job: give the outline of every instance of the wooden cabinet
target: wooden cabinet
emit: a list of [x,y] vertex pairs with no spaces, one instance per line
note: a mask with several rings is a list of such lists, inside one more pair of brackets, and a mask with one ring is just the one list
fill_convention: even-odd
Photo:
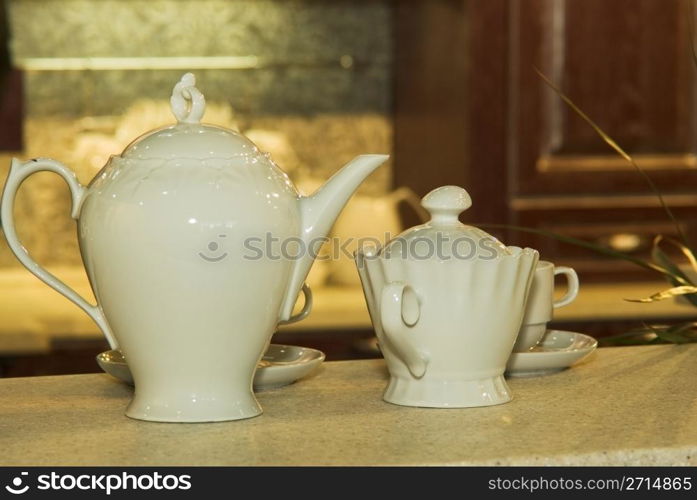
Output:
[[[687,1],[679,0],[469,0],[402,2],[396,7],[397,49],[395,135],[396,183],[408,185],[422,192],[446,183],[466,185],[474,200],[473,210],[465,217],[468,221],[502,223],[545,229],[602,243],[645,256],[655,235],[676,233],[645,180],[631,165],[614,153],[536,74],[536,67],[556,83],[611,136],[637,159],[638,164],[649,174],[679,216],[685,232],[693,233],[697,211],[697,69],[690,50],[690,16],[695,16]],[[508,233],[505,240],[540,248],[545,258],[577,266],[584,278],[613,279],[646,277],[636,266],[626,265],[540,236]]]

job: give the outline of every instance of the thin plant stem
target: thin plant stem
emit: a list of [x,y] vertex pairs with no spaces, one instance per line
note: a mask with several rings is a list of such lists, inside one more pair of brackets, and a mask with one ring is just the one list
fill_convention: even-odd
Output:
[[653,181],[647,173],[640,167],[636,163],[632,157],[622,148],[606,133],[584,112],[556,85],[535,66],[534,69],[547,85],[554,90],[565,103],[577,114],[592,127],[597,134],[614,150],[623,158],[628,162],[642,175],[649,186],[658,199],[663,209],[674,225],[677,233],[679,237],[686,246],[689,246],[687,239],[678,221],[670,208],[666,203],[662,195]]
[[586,241],[548,231],[526,227],[503,224],[490,224],[484,223],[478,225],[479,227],[497,229],[505,229],[530,233],[553,238],[563,242],[586,248],[610,257],[627,261],[649,270],[658,272],[668,277],[673,277],[672,273],[664,267],[618,251]]

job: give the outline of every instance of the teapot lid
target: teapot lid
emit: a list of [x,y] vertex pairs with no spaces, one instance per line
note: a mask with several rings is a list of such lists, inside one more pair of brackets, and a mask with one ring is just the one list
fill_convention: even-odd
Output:
[[172,111],[177,120],[177,124],[146,133],[136,139],[127,146],[121,155],[122,158],[141,160],[158,159],[176,159],[180,158],[193,159],[231,158],[241,156],[256,156],[261,153],[254,144],[242,134],[222,127],[201,124],[200,121],[205,111],[205,98],[195,85],[195,76],[187,72],[174,87],[170,101]]
[[472,205],[471,198],[465,189],[457,186],[443,186],[435,189],[422,198],[421,206],[428,211],[431,217],[426,223],[406,230],[386,245],[381,255],[389,258],[394,257],[408,258],[416,260],[434,258],[446,259],[456,257],[465,260],[469,258],[494,258],[504,255],[511,255],[511,250],[493,236],[479,228],[461,223],[458,216]]

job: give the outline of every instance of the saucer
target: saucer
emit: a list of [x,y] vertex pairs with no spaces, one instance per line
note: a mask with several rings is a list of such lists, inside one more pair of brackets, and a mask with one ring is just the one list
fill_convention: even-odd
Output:
[[589,336],[579,333],[556,330],[547,330],[540,343],[529,351],[512,353],[507,364],[506,375],[519,377],[545,375],[566,369],[587,356],[597,348],[597,340]]
[[[270,344],[255,373],[253,385],[256,391],[278,388],[290,384],[308,375],[318,368],[326,356],[321,351],[305,347]],[[100,367],[107,373],[130,385],[134,384],[131,373],[121,352],[117,350],[111,350],[100,353],[96,358]]]

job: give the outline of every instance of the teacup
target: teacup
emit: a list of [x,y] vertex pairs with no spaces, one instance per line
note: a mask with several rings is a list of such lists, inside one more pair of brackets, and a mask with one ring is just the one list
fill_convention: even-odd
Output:
[[[525,313],[521,327],[512,352],[521,352],[526,351],[534,347],[539,343],[547,329],[547,324],[552,318],[554,309],[570,304],[577,296],[579,289],[579,279],[573,268],[562,266],[555,266],[552,262],[540,260],[537,265],[526,305]],[[567,279],[567,292],[561,299],[554,301],[554,276],[564,274]]]

